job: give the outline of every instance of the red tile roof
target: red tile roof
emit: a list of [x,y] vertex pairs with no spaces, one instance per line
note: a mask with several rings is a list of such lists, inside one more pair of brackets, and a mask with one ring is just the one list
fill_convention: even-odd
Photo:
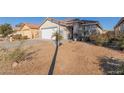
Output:
[[40,25],[33,24],[29,23],[23,23],[22,27],[21,28],[26,25],[27,26],[32,29],[39,29]]

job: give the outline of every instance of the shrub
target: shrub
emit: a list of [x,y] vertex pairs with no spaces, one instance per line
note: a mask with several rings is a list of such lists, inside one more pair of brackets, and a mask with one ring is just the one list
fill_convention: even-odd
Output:
[[15,62],[19,63],[21,61],[25,60],[27,55],[27,49],[25,49],[21,47],[23,44],[23,42],[21,42],[19,46],[13,50],[9,51],[11,50],[8,51],[8,49],[2,49],[1,48],[0,53],[2,53],[2,57],[0,54],[1,59],[3,60],[4,59],[6,61],[11,62]]
[[23,36],[20,34],[16,34],[18,35],[12,35],[12,38],[15,40],[25,40],[29,38],[27,36]]
[[13,31],[13,30],[11,25],[6,23],[4,25],[3,23],[0,27],[0,34],[3,36],[1,37],[5,37],[14,32]]
[[9,52],[8,58],[10,61],[19,63],[21,61],[25,60],[26,56],[26,54],[25,50],[24,50],[20,48],[16,48],[15,50],[10,53]]
[[121,75],[124,75],[124,64],[123,63],[120,67],[119,66],[117,70],[119,73],[117,74]]
[[105,57],[107,56],[100,58],[101,63],[100,64],[100,65],[105,73],[106,74],[113,75],[117,75],[124,74],[124,60],[123,59],[119,59],[112,57]]
[[0,61],[5,62],[7,58],[7,56],[6,56],[8,52],[8,49],[4,48],[0,48]]
[[121,50],[124,50],[124,34],[120,34],[120,35],[115,37],[113,33],[108,33],[106,34],[96,35],[92,35],[89,37],[91,42],[97,45],[102,46],[108,47]]
[[119,46],[120,50],[124,50],[124,40],[120,40],[122,41],[119,41],[118,48]]
[[27,49],[23,49],[22,46],[24,42],[22,41],[18,47],[9,53],[8,53],[7,57],[9,61],[20,63],[18,62],[25,60],[27,55],[26,51],[27,53]]
[[123,35],[123,34],[116,37],[110,39],[108,43],[112,43],[110,44],[116,47],[116,49],[123,50],[124,48],[124,39]]
[[16,34],[18,35],[12,35],[12,38],[16,40],[20,40],[22,36],[21,34]]
[[103,35],[91,35],[89,38],[91,42],[97,45],[103,46],[103,44],[104,46],[106,42],[108,42],[109,37],[108,39],[107,35],[101,34]]
[[29,38],[27,36],[23,36],[22,35],[21,40],[25,40]]

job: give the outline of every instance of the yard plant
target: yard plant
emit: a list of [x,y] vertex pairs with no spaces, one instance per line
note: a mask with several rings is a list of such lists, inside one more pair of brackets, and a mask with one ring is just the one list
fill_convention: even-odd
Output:
[[91,35],[89,38],[91,43],[92,42],[94,44],[99,45],[97,46],[102,46],[111,48],[119,50],[124,50],[124,34],[120,34],[119,36],[115,36],[114,34],[110,34],[106,33],[107,34],[95,35]]
[[0,34],[3,36],[1,37],[5,37],[14,32],[13,31],[13,30],[11,25],[6,23],[4,25],[3,23],[0,27]]
[[22,41],[19,46],[16,48],[10,50],[8,49],[1,48],[0,51],[0,62],[12,62],[13,63],[14,62],[19,63],[24,60],[26,59],[27,55],[27,49],[25,49],[21,47],[23,43]]
[[56,44],[56,45],[60,45],[63,38],[63,37],[59,32],[55,32],[54,34],[53,32],[52,38],[54,38],[54,40]]
[[25,40],[29,38],[26,36],[22,36],[21,34],[18,34],[10,36],[15,40]]

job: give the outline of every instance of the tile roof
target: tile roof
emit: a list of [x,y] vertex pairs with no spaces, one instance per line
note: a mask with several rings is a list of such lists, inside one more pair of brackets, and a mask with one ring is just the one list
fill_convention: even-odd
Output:
[[29,23],[23,23],[22,27],[25,25],[32,29],[39,29],[40,25],[33,24]]

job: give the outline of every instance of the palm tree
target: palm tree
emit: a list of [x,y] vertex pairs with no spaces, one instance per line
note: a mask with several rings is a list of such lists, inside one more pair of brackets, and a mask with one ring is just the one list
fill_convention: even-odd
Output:
[[63,37],[59,32],[55,32],[54,34],[53,32],[52,38],[56,38],[54,39],[55,41],[56,46],[60,45],[60,43],[63,38]]

